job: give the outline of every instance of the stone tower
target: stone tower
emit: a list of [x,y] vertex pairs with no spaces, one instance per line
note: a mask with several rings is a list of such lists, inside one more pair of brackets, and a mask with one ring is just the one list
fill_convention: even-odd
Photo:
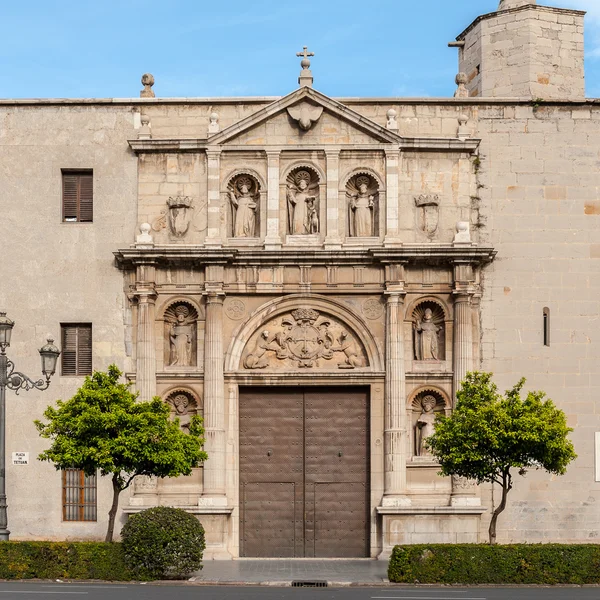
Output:
[[584,18],[585,12],[541,6],[534,0],[500,0],[498,11],[480,16],[462,33],[457,37],[457,43],[451,44],[459,46],[459,70],[467,75],[467,86],[470,96],[493,97],[560,99],[580,99],[585,97],[584,74]]

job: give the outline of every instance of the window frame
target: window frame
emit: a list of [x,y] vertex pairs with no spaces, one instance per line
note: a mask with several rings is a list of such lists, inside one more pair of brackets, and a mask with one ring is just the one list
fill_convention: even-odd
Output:
[[[92,323],[60,323],[61,339],[61,364],[60,373],[61,377],[84,377],[93,373],[93,328]],[[66,337],[68,329],[76,329],[75,356],[74,360],[75,366],[75,372],[66,372],[66,364],[65,362],[73,350],[67,347],[67,342]],[[82,358],[82,347],[80,344],[80,330],[83,329],[89,330],[89,341],[88,356]],[[85,361],[88,357],[88,364],[85,364]]]
[[[63,522],[97,522],[98,518],[97,501],[97,474],[91,476],[85,475],[84,471],[79,469],[62,469],[61,474],[62,506],[62,518]],[[74,492],[78,498],[76,502],[70,501],[69,491]],[[69,475],[74,476],[75,482],[69,480]],[[73,510],[76,518],[71,518],[73,515]]]
[[[93,169],[61,169],[61,185],[62,189],[61,222],[70,224],[75,223],[88,224],[94,222],[94,182]],[[77,179],[76,216],[66,215],[66,198],[65,194],[66,190],[65,182],[67,177],[76,177]],[[85,177],[91,177],[91,183],[89,203],[89,218],[82,219],[82,179]]]

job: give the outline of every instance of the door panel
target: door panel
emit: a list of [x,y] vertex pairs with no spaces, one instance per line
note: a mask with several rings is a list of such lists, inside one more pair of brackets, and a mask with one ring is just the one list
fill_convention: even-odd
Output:
[[240,393],[240,518],[241,556],[270,557],[366,557],[369,552],[369,407],[367,390],[358,388],[241,388]]

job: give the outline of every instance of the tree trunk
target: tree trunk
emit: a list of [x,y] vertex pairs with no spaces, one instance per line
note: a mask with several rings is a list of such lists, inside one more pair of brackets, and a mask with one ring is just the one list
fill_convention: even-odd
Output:
[[114,474],[112,479],[113,493],[113,500],[111,508],[109,512],[108,527],[105,539],[105,542],[113,542],[113,537],[115,520],[117,512],[119,500],[119,496],[122,490],[118,480],[118,475]]
[[501,486],[502,490],[502,494],[501,501],[499,505],[494,511],[490,522],[489,531],[489,543],[492,545],[496,543],[496,527],[498,516],[505,510],[507,501],[507,496],[508,492],[511,488],[510,475],[508,479],[506,475],[503,478],[503,482]]

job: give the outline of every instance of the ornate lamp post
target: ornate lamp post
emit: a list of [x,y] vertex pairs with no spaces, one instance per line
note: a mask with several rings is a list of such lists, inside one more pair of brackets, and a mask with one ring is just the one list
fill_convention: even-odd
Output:
[[44,390],[49,387],[51,377],[55,372],[57,361],[60,351],[53,344],[53,339],[48,337],[48,343],[39,350],[42,362],[42,372],[45,378],[34,381],[25,375],[14,370],[14,364],[6,355],[6,348],[10,346],[10,340],[14,322],[6,317],[6,312],[0,312],[0,541],[8,541],[10,533],[8,529],[7,504],[5,475],[6,471],[6,423],[5,388],[14,389],[17,395],[21,389],[28,390],[35,389]]

